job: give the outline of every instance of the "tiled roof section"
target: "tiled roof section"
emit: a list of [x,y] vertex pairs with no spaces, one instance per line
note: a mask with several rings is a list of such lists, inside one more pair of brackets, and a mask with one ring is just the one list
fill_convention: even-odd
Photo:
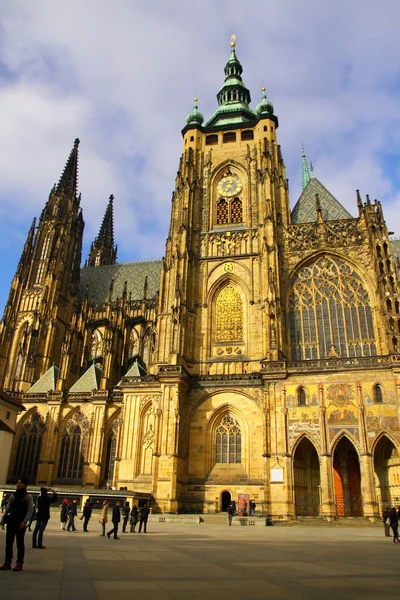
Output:
[[26,393],[29,394],[46,393],[50,391],[56,390],[56,383],[58,379],[60,369],[54,365],[43,374],[37,382],[32,385]]
[[0,390],[0,399],[7,403],[8,403],[14,406],[20,410],[25,410],[25,409],[21,402],[11,396],[3,390]]
[[[139,356],[132,364],[126,373],[123,377],[142,377],[147,375],[147,370],[143,364],[142,365],[141,360]],[[117,385],[121,385],[122,379]]]
[[291,212],[291,220],[293,224],[302,223],[313,222],[317,221],[316,202],[316,194],[318,194],[322,212],[322,216],[325,221],[348,219],[353,217],[341,204],[321,183],[317,178],[313,177],[308,182],[295,206]]
[[102,370],[93,363],[88,370],[82,375],[70,389],[70,392],[73,393],[91,392],[99,389],[100,382],[102,375]]
[[13,434],[15,434],[15,431],[10,427],[2,420],[0,418],[0,431],[4,431]]
[[122,298],[125,280],[127,283],[127,288],[128,298],[130,293],[133,300],[140,300],[144,299],[145,280],[147,276],[146,299],[154,298],[159,290],[162,261],[149,261],[92,267],[81,268],[80,293],[84,297],[87,287],[89,300],[95,303],[102,303],[107,301],[109,297],[111,283],[113,282],[113,288],[112,299]]

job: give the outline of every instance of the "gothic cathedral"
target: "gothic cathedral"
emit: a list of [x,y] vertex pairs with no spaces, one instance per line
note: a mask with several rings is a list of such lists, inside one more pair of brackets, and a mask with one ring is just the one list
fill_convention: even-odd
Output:
[[396,269],[400,247],[389,238],[380,202],[356,197],[354,218],[313,174],[303,153],[303,192],[291,210],[282,150],[277,142],[278,118],[263,88],[261,101],[253,111],[233,39],[215,114],[205,123],[196,101],[182,132],[183,146],[172,204],[165,256],[160,261],[117,264],[113,224],[113,196],[109,201],[99,234],[92,244],[86,266],[80,267],[84,224],[77,186],[79,140],[76,140],[58,184],[53,187],[38,223],[32,223],[12,285],[0,329],[0,386],[21,399],[26,409],[18,423],[10,462],[9,483],[24,473],[39,485],[68,486],[94,490],[110,486],[152,495],[154,512],[219,512],[232,499],[254,499],[259,511],[274,518],[363,516],[375,520],[384,506],[400,502],[400,300]]

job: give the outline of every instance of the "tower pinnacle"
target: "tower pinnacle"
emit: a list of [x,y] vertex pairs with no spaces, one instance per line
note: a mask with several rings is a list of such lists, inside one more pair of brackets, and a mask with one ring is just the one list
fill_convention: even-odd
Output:
[[88,266],[95,266],[112,265],[116,263],[117,248],[114,244],[113,204],[114,196],[111,194],[109,198],[109,202],[100,229],[99,234],[91,245],[88,261]]
[[80,141],[78,138],[76,138],[68,159],[56,188],[57,193],[64,193],[75,197],[77,195],[78,183],[78,149]]

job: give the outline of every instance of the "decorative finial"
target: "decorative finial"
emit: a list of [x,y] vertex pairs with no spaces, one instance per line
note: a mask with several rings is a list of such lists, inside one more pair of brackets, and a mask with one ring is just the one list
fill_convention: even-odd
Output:
[[194,97],[194,101],[197,105],[198,99],[198,97]]
[[231,37],[231,44],[230,42],[231,48],[235,48],[236,44],[236,34],[232,34]]
[[262,92],[265,92],[266,90],[267,89],[263,86],[261,89]]

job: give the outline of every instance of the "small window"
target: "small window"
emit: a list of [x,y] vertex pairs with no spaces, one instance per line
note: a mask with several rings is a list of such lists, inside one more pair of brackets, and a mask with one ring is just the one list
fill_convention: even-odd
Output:
[[300,388],[298,391],[298,405],[301,406],[306,406],[306,394],[304,388]]
[[382,403],[383,401],[382,387],[379,385],[375,385],[374,390],[374,399],[375,403]]
[[272,125],[270,129],[272,133],[274,130],[273,126]]
[[246,130],[241,132],[241,140],[244,141],[249,140],[253,140],[254,138],[254,132],[251,130]]
[[263,128],[263,129],[265,132],[268,131],[268,128],[265,124]]
[[190,142],[193,142],[194,140],[194,136],[190,136]]
[[206,145],[217,145],[218,143],[218,136],[217,134],[214,134],[206,136]]
[[387,307],[387,311],[390,312],[392,311],[392,303],[390,299],[387,299],[386,301]]
[[11,415],[10,411],[6,411],[6,420],[10,420]]
[[236,142],[236,133],[234,132],[229,132],[224,134],[223,135],[223,143],[229,143]]

